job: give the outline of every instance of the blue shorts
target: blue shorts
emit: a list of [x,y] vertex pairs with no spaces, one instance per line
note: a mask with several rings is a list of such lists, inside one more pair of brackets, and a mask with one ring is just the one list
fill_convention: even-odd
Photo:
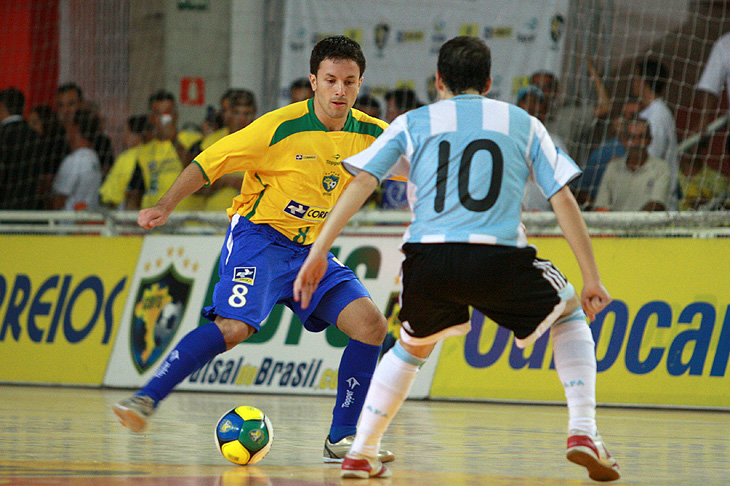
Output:
[[330,325],[335,325],[340,312],[351,302],[362,297],[370,297],[368,292],[349,268],[342,264],[330,252],[328,269],[315,292],[307,309],[301,309],[300,303],[293,300],[293,283],[301,266],[309,253],[309,247],[293,242],[268,225],[255,224],[238,215],[233,216],[221,254],[219,266],[219,281],[215,286],[213,294],[213,305],[203,308],[202,315],[213,322],[217,316],[239,320],[259,330],[261,325],[276,304],[284,304],[294,312],[309,331],[320,332]]

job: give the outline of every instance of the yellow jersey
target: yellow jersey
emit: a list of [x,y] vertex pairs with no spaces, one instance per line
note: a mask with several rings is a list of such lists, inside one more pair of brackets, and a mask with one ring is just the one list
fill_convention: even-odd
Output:
[[[184,168],[176,150],[171,141],[154,139],[137,148],[137,165],[142,173],[145,191],[142,198],[141,207],[146,208],[154,206],[167,191]],[[189,132],[178,132],[178,140],[187,150],[201,138],[200,134]],[[184,200],[176,207],[180,210],[196,210],[200,204],[200,198],[195,195]]]
[[323,221],[353,176],[342,167],[342,160],[367,148],[387,128],[387,123],[352,109],[341,131],[328,131],[314,113],[312,98],[273,111],[259,118],[243,129],[225,137],[200,154],[195,160],[209,184],[228,172],[245,171],[241,193],[234,198],[227,212],[230,218],[237,213],[257,224],[268,224],[293,241],[302,244],[311,244],[319,234]]

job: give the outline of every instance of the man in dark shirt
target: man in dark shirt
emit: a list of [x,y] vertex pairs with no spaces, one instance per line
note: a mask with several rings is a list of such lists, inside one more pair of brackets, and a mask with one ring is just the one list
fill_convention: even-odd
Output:
[[42,209],[44,197],[40,190],[40,181],[45,172],[39,138],[22,116],[25,102],[25,98],[22,92],[14,87],[0,91],[0,210],[17,210]]

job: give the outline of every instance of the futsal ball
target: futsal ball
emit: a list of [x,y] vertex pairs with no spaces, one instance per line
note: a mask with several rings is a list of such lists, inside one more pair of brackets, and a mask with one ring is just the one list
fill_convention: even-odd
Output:
[[249,406],[239,406],[225,413],[217,423],[215,435],[217,445],[223,456],[233,463],[240,465],[254,464],[262,460],[270,450],[274,437],[272,424],[267,416],[259,409]]

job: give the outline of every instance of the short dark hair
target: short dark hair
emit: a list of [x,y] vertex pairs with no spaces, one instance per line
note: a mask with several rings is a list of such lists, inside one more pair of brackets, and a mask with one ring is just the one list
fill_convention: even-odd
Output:
[[668,80],[668,71],[665,65],[656,59],[648,58],[636,62],[635,67],[637,72],[645,83],[649,86],[652,91],[658,95],[662,95]]
[[171,101],[175,104],[175,99],[174,95],[170,92],[163,89],[161,89],[152,94],[149,98],[148,105],[151,109],[153,102],[167,101]]
[[250,91],[240,88],[228,88],[221,97],[220,101],[222,105],[223,101],[232,99],[234,97],[241,95],[241,93],[251,93]]
[[357,98],[355,103],[355,107],[362,106],[360,107],[373,108],[379,110],[381,110],[380,102],[374,97],[368,94],[364,94]]
[[25,105],[25,97],[22,91],[13,87],[11,87],[0,91],[0,104],[3,104],[10,115],[22,115]]
[[303,77],[295,79],[290,86],[290,90],[305,88],[311,89],[311,84],[309,78]]
[[359,44],[355,41],[343,35],[337,35],[324,38],[315,45],[310,56],[310,73],[316,75],[322,61],[327,59],[338,60],[352,60],[357,63],[360,71],[360,77],[362,77],[366,68],[366,60]]
[[488,46],[479,38],[467,36],[458,36],[448,41],[440,48],[437,69],[449,90],[454,94],[460,94],[470,89],[474,89],[481,93],[486,89],[490,78],[491,62],[491,55]]
[[404,87],[389,91],[385,96],[386,101],[394,100],[396,107],[398,107],[399,111],[408,111],[423,106],[418,99],[416,94],[412,89]]
[[78,127],[80,133],[87,141],[92,142],[97,136],[101,126],[101,121],[99,116],[93,111],[86,108],[81,108],[74,113],[73,120],[73,124]]
[[256,101],[254,93],[248,90],[240,89],[241,90],[236,90],[234,94],[229,98],[231,106],[250,106],[256,109]]
[[544,76],[550,78],[551,82],[550,83],[555,91],[559,86],[559,82],[558,78],[556,74],[550,71],[544,70],[540,70],[533,72],[530,76],[529,80],[529,84],[536,84],[534,81],[535,77],[540,76]]
[[80,100],[83,100],[83,93],[81,89],[77,84],[73,83],[67,83],[60,85],[57,89],[57,94],[62,94],[68,92],[75,92]]

